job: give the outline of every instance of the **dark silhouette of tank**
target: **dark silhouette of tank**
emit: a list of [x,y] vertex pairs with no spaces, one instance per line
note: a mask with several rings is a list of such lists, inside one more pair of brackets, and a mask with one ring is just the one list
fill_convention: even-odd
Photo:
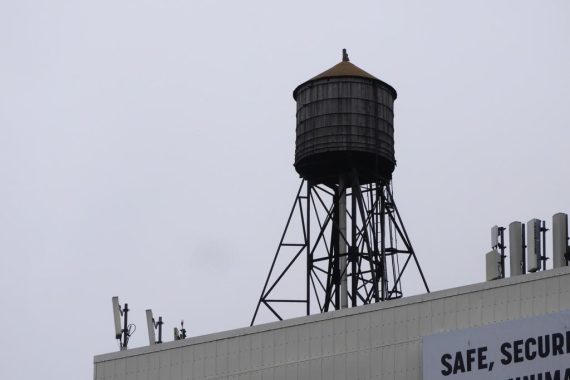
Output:
[[389,182],[396,163],[394,153],[393,105],[397,95],[394,88],[351,63],[345,50],[343,50],[343,61],[299,86],[292,92],[297,105],[295,168],[302,178],[317,183],[338,183],[340,177],[357,173],[361,184],[376,182]]

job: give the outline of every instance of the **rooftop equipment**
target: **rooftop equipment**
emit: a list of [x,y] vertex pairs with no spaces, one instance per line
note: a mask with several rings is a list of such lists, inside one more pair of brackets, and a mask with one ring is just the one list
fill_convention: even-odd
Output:
[[527,222],[526,228],[527,234],[527,267],[529,272],[535,272],[540,270],[542,258],[541,253],[541,221],[538,219],[532,219]]
[[502,278],[504,278],[502,268],[501,259],[501,255],[495,248],[486,254],[486,281],[496,280]]
[[176,327],[174,327],[174,339],[175,341],[178,340],[186,339],[186,330],[184,327],[184,322],[182,319],[181,323],[181,327],[180,330]]
[[[394,88],[351,63],[344,49],[342,61],[328,70],[299,85],[292,93],[297,105],[295,168],[302,179],[296,198],[252,319],[252,326],[262,304],[276,317],[282,319],[278,308],[285,304],[301,304],[308,316],[316,302],[319,312],[403,297],[402,278],[405,269],[415,266],[428,293],[428,286],[393,197],[392,176],[396,163],[394,152],[394,104],[397,94]],[[304,289],[301,297],[287,298],[277,296],[276,287],[302,255],[306,259]],[[283,258],[292,256],[278,269],[279,257]],[[294,230],[303,232],[293,238]]]
[[[149,345],[160,344],[162,343],[162,327],[164,323],[161,316],[159,318],[157,322],[154,320],[153,313],[151,309],[146,309],[147,326],[149,338]],[[158,341],[156,338],[155,330],[158,330]]]
[[553,216],[553,221],[552,225],[553,235],[553,265],[555,269],[560,267],[567,266],[570,258],[568,254],[568,215],[565,213],[558,213]]
[[526,273],[525,267],[525,238],[524,225],[520,222],[516,221],[509,224],[509,234],[510,256],[510,275],[512,276],[521,275]]
[[[126,350],[128,347],[128,343],[129,339],[136,330],[136,325],[128,323],[128,313],[130,310],[127,303],[125,303],[123,308],[120,306],[118,297],[114,296],[116,297],[112,297],[113,313],[114,317],[115,337],[119,342],[120,350]],[[123,327],[121,329],[121,318],[123,323]]]
[[[487,280],[497,279],[505,277],[505,251],[506,247],[504,243],[504,234],[505,228],[496,225],[491,228],[491,248],[494,250],[487,254]],[[499,252],[499,265],[497,269],[498,273],[499,274],[495,274],[495,269],[491,269],[491,273],[488,271],[490,270],[489,263],[490,258],[489,254],[494,251]],[[493,257],[492,261],[495,259]]]
[[[525,241],[525,225],[518,221],[512,222],[509,226],[510,264],[511,276],[521,275],[530,272],[546,270],[546,262],[548,258],[546,254],[546,233],[548,229],[545,221],[534,218],[526,222],[526,245]],[[496,225],[491,228],[491,244],[492,250],[485,255],[486,267],[486,277],[487,281],[493,280],[505,277],[504,264],[505,254],[504,234],[505,228]],[[570,260],[570,248],[568,244],[568,218],[566,213],[558,213],[553,216],[553,247],[554,267],[566,266]]]

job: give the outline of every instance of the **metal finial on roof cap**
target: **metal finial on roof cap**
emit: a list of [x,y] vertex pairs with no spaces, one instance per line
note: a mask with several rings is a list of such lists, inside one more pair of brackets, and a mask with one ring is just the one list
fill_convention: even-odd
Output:
[[343,58],[342,56],[342,61],[346,62],[349,61],[349,56],[348,58],[347,50],[345,49],[342,50]]

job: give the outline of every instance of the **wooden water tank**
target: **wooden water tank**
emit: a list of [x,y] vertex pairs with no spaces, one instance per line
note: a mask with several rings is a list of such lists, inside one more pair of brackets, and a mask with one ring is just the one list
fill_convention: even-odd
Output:
[[358,173],[361,184],[389,180],[395,167],[393,118],[393,104],[397,94],[394,88],[349,62],[347,54],[343,50],[343,61],[321,74],[298,86],[293,92],[293,96],[297,103],[297,110],[295,168],[302,178],[318,183],[338,183],[339,177],[353,172]]

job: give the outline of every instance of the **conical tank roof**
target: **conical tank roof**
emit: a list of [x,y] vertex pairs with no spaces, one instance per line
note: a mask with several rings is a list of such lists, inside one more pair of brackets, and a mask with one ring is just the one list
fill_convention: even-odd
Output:
[[343,49],[343,60],[339,63],[329,69],[314,77],[311,80],[330,77],[345,76],[350,76],[363,77],[372,79],[379,80],[379,79],[368,73],[350,62],[346,49]]
[[296,99],[297,90],[302,86],[310,82],[322,79],[337,77],[358,77],[370,79],[379,82],[388,87],[393,94],[395,100],[397,96],[397,94],[394,88],[350,62],[346,49],[343,49],[343,57],[341,62],[298,86],[293,93],[293,97]]

